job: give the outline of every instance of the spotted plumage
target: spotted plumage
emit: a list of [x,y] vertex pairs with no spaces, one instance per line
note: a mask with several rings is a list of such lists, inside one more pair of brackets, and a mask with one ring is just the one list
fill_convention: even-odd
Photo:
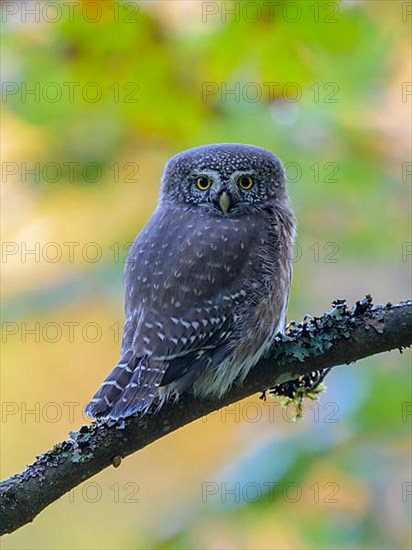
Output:
[[226,392],[235,380],[241,381],[270,345],[275,334],[284,330],[292,270],[291,260],[296,221],[289,206],[283,166],[278,158],[270,152],[254,146],[238,144],[218,144],[191,149],[173,157],[167,165],[163,176],[159,204],[150,221],[137,238],[129,254],[124,274],[126,319],[123,336],[121,359],[86,408],[88,414],[116,419],[147,412],[154,401],[160,406],[171,397],[177,398],[182,391],[191,389],[197,395],[216,398]]

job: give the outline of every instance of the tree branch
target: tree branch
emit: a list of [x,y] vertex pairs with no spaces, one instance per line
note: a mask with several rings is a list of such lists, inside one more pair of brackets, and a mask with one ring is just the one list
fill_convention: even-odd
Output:
[[96,423],[90,426],[84,426],[77,432],[71,433],[71,438],[54,446],[51,450],[42,455],[22,473],[13,476],[0,484],[1,503],[0,508],[1,529],[0,534],[10,533],[34,519],[43,509],[79,484],[112,464],[118,465],[120,457],[125,457],[185,425],[214,411],[265,389],[311,372],[353,362],[368,356],[397,348],[401,350],[412,344],[412,301],[394,305],[379,306],[372,309],[370,296],[349,310],[343,301],[335,301],[331,310],[320,318],[307,319],[302,323],[290,323],[287,336],[276,337],[276,342],[268,357],[260,361],[250,372],[242,386],[235,386],[218,401],[196,399],[191,395],[185,394],[178,403],[166,405],[157,414],[131,418],[116,424]]

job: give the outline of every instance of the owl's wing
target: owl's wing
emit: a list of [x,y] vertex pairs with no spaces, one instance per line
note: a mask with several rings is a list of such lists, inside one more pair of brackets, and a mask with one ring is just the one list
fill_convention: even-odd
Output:
[[133,246],[127,262],[124,279],[126,296],[126,321],[122,346],[122,359],[93,399],[88,409],[89,413],[119,417],[129,415],[138,410],[146,410],[155,397],[157,387],[182,379],[185,387],[190,386],[202,370],[219,364],[229,352],[228,342],[240,319],[235,318],[233,309],[246,298],[247,291],[243,288],[244,270],[248,268],[254,237],[261,229],[244,217],[239,219],[210,218],[187,209],[170,207],[156,212]]

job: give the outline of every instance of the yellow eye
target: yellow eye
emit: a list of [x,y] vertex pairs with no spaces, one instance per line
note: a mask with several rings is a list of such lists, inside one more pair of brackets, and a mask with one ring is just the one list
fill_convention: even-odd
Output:
[[206,191],[210,186],[212,182],[211,181],[208,177],[204,176],[201,176],[196,179],[196,186],[202,191]]
[[254,185],[254,181],[253,177],[249,176],[240,176],[238,179],[238,184],[241,189],[246,190],[250,190]]

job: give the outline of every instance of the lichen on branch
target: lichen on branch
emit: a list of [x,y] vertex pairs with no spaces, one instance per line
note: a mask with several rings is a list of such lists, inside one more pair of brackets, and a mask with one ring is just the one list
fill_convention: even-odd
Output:
[[269,388],[269,392],[294,398],[317,387],[316,376],[321,377],[327,370],[339,365],[348,364],[368,356],[395,349],[402,350],[412,344],[412,301],[373,307],[371,297],[367,296],[350,309],[342,299],[333,302],[332,309],[320,317],[306,317],[302,323],[290,322],[286,335],[277,337],[269,354],[252,369],[241,386],[234,387],[218,401],[198,399],[189,394],[183,395],[178,403],[165,405],[158,413],[141,417],[132,417],[120,422],[107,423],[100,421],[70,433],[70,438],[56,445],[49,451],[37,457],[36,461],[23,471],[0,483],[0,534],[9,533],[30,522],[46,507],[76,486],[111,465],[118,466],[123,458],[193,421],[232,403]]

